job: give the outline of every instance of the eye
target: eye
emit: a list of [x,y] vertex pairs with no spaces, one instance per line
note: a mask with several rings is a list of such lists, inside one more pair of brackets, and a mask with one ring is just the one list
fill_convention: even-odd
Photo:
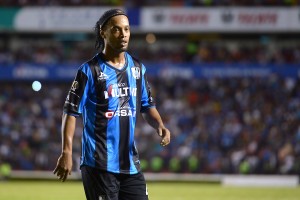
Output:
[[113,27],[112,30],[113,33],[119,32],[119,28],[115,27]]

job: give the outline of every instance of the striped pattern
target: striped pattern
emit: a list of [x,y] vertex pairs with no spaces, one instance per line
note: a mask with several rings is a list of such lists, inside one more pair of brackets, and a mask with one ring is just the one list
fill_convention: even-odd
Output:
[[135,59],[126,53],[126,63],[123,69],[119,70],[106,63],[102,57],[102,54],[98,54],[92,59],[80,67],[64,106],[64,112],[71,115],[77,116],[82,115],[84,122],[84,126],[82,138],[82,148],[81,165],[85,165],[116,173],[135,174],[140,170],[138,153],[134,141],[134,135],[137,118],[140,112],[146,110],[151,107],[155,106],[153,101],[148,83],[145,77],[146,68]]

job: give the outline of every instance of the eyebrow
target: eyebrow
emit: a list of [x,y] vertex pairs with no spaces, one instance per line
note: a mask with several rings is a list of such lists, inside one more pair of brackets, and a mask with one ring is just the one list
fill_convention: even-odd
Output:
[[[122,26],[116,25],[114,25],[110,28],[122,28]],[[124,28],[130,28],[130,25],[126,25],[125,27],[124,25]]]

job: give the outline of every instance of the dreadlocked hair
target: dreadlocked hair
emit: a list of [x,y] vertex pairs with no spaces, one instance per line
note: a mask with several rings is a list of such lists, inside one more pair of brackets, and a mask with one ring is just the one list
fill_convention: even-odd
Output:
[[97,50],[103,51],[101,50],[103,50],[104,42],[104,41],[100,34],[100,21],[97,21],[95,26],[94,29],[96,37],[95,48]]

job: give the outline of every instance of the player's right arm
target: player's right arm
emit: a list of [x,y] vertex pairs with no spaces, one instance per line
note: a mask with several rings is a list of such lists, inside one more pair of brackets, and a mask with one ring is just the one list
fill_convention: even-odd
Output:
[[88,79],[87,72],[88,66],[84,65],[79,68],[79,69],[70,89],[63,108],[64,112],[62,119],[61,133],[62,137],[62,149],[61,154],[58,159],[56,167],[52,173],[56,174],[61,181],[65,181],[71,173],[72,169],[72,153],[73,139],[75,131],[76,123],[76,118],[81,114],[86,101],[88,88]]
[[72,169],[72,152],[73,140],[75,129],[76,123],[76,119],[74,116],[68,115],[64,113],[62,119],[62,131],[61,129],[62,135],[62,151],[60,156],[58,159],[56,167],[53,172],[56,174],[61,181],[65,181],[67,178],[69,174],[70,176]]

